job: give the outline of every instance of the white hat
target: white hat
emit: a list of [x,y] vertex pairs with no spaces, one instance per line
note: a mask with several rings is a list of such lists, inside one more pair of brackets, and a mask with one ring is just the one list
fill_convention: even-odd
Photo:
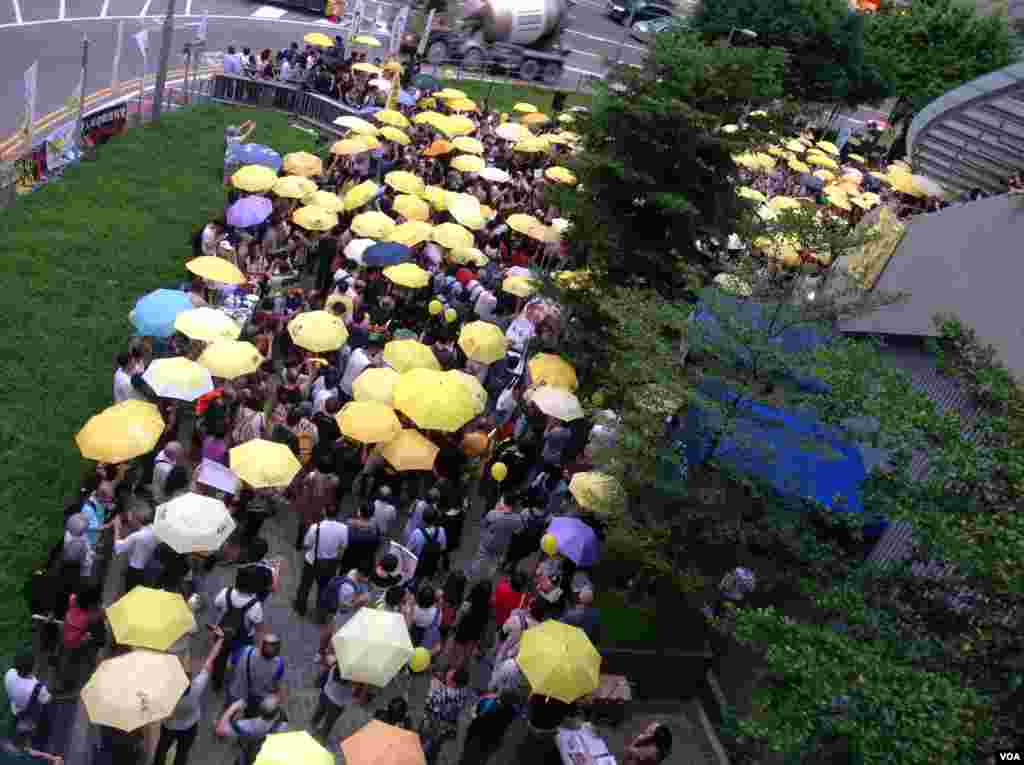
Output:
[[219,248],[223,250],[230,251],[234,250],[234,248],[230,242],[226,240],[222,240],[220,243]]

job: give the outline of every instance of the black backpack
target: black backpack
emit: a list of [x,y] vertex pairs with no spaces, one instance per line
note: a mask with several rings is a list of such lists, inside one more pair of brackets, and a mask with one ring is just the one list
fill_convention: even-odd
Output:
[[232,603],[232,595],[236,588],[228,588],[226,594],[227,608],[218,626],[220,627],[224,634],[226,644],[230,644],[234,640],[245,633],[244,622],[246,613],[259,601],[258,595],[253,597],[241,607],[235,607]]
[[437,527],[431,535],[425,528],[420,528],[425,541],[419,556],[416,571],[416,578],[431,578],[438,572],[443,551],[440,542],[440,531]]

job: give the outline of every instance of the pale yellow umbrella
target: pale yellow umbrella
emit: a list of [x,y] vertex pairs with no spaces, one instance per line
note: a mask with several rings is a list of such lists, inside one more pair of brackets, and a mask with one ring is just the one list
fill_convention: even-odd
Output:
[[207,342],[212,342],[220,340],[236,340],[241,333],[241,328],[233,319],[223,312],[207,307],[201,307],[180,313],[175,319],[175,329],[191,339]]
[[189,683],[180,659],[173,654],[144,650],[135,650],[126,654],[103,661],[83,688],[80,695],[91,723],[130,732],[168,717],[180,700]]
[[346,138],[333,143],[330,150],[331,153],[338,156],[352,156],[364,153],[369,150],[366,144],[356,138]]
[[411,419],[418,427],[427,430],[456,431],[477,415],[477,405],[469,390],[461,380],[437,369],[418,368],[404,373],[394,389],[395,408]]
[[107,408],[91,418],[76,435],[76,443],[82,455],[86,459],[113,464],[125,462],[148,452],[154,448],[164,432],[165,424],[156,405],[133,398]]
[[776,210],[799,209],[801,206],[800,202],[796,199],[785,195],[780,195],[771,198],[767,203],[769,207]]
[[526,139],[530,137],[530,131],[524,126],[518,123],[509,122],[499,125],[494,131],[497,136],[505,140],[513,142],[518,142]]
[[506,220],[506,223],[510,229],[522,234],[528,234],[534,227],[542,225],[540,221],[534,216],[527,214],[518,213],[510,215]]
[[400,378],[399,373],[388,367],[372,367],[364,370],[353,382],[353,398],[357,401],[375,401],[393,407],[393,399],[394,387]]
[[810,164],[828,168],[834,170],[838,169],[838,162],[823,154],[814,154],[808,153],[806,158],[808,163]]
[[339,349],[348,340],[348,331],[343,320],[333,314],[323,310],[318,310],[299,314],[288,323],[288,331],[294,343],[300,347],[315,353],[325,353]]
[[763,236],[755,238],[752,244],[754,248],[766,255],[782,262],[787,265],[794,266],[800,265],[801,260],[797,244],[792,238],[780,236],[769,237]]
[[478,173],[480,177],[488,181],[498,183],[506,183],[512,178],[506,171],[496,167],[487,167]]
[[354,139],[364,144],[368,150],[373,150],[382,148],[382,145],[378,138],[374,135],[357,135]]
[[415,732],[387,724],[378,720],[372,720],[356,732],[341,741],[341,748],[346,765],[427,765],[419,734]]
[[474,247],[468,247],[464,248],[459,248],[449,251],[447,255],[448,261],[455,264],[472,264],[481,267],[487,265],[489,258],[481,251]]
[[483,227],[486,222],[478,199],[470,194],[449,192],[448,198],[447,209],[459,224],[471,229],[477,230]]
[[576,176],[566,168],[559,166],[552,166],[545,170],[545,177],[553,181],[574,186],[577,182]]
[[431,212],[429,204],[418,196],[403,194],[396,197],[393,203],[393,211],[398,214],[411,221],[427,222],[430,218]]
[[345,204],[336,194],[326,191],[318,190],[309,195],[302,200],[304,205],[313,206],[335,213],[340,213],[345,211]]
[[553,229],[542,224],[538,224],[530,229],[526,235],[537,241],[551,244],[560,242],[561,237],[559,233]]
[[622,490],[617,480],[612,476],[603,473],[591,471],[576,472],[570,481],[569,490],[580,506],[589,509],[601,509],[620,500]]
[[230,284],[234,285],[243,284],[247,281],[245,274],[232,263],[226,259],[214,256],[201,256],[187,261],[185,265],[189,271],[206,280],[223,284]]
[[810,172],[810,167],[805,162],[791,158],[787,163],[790,169],[795,172],[804,173]]
[[526,114],[521,118],[521,123],[528,125],[540,125],[550,122],[550,118],[545,114],[539,111]]
[[344,194],[343,202],[346,211],[351,211],[363,206],[373,199],[377,195],[379,188],[377,184],[372,181],[367,180],[350,189]]
[[505,278],[501,286],[502,291],[523,298],[529,297],[535,292],[535,288],[531,281],[525,277],[515,276],[511,276]]
[[513,147],[513,151],[521,153],[532,154],[541,153],[547,151],[549,146],[546,140],[538,136],[539,137],[525,139],[516,143]]
[[256,372],[265,359],[251,342],[235,340],[219,340],[209,344],[200,356],[197,362],[210,371],[212,376],[224,379],[234,379],[240,376]]
[[451,167],[459,172],[477,173],[485,168],[486,164],[482,157],[471,154],[465,154],[455,157],[451,162]]
[[262,165],[248,165],[235,172],[232,176],[232,184],[235,188],[252,193],[262,193],[272,189],[278,178],[276,171]]
[[535,105],[527,102],[519,102],[513,105],[513,111],[519,112],[524,114],[535,113],[539,111]]
[[577,397],[567,389],[547,385],[543,385],[527,392],[526,398],[545,414],[556,419],[567,422],[582,418],[585,413]]
[[474,243],[474,239],[471,232],[458,224],[452,223],[443,223],[433,228],[431,235],[433,241],[448,249],[455,249],[467,247],[472,247]]
[[465,98],[469,97],[464,91],[448,87],[436,92],[437,97],[447,100]]
[[484,148],[483,144],[477,139],[467,136],[460,136],[453,139],[452,144],[455,149],[468,154],[483,154]]
[[335,765],[335,755],[325,748],[306,731],[287,731],[268,735],[263,741],[253,765]]
[[430,223],[423,221],[409,220],[395,227],[388,236],[387,241],[403,244],[408,247],[413,247],[423,242],[427,241],[431,238],[433,227]]
[[361,237],[379,240],[387,238],[395,228],[395,222],[387,215],[378,211],[370,211],[362,213],[354,218],[351,227],[352,231]]
[[389,109],[385,109],[373,114],[374,118],[383,124],[394,127],[404,129],[410,127],[410,121],[401,113],[397,111]]
[[273,194],[282,198],[297,199],[301,199],[308,196],[318,190],[315,183],[304,177],[294,175],[284,177],[277,180],[271,190]]
[[408,135],[398,128],[393,126],[386,126],[380,130],[380,137],[392,142],[397,143],[402,146],[406,146],[410,144],[411,140]]
[[764,193],[747,186],[740,186],[737,190],[737,195],[743,198],[763,203],[767,202],[768,198]]
[[302,151],[286,154],[283,159],[283,168],[285,172],[295,175],[306,177],[317,176],[323,174],[323,167],[321,159],[317,156],[307,152]]
[[485,364],[491,364],[505,357],[507,352],[508,340],[500,328],[493,324],[481,321],[473,321],[463,326],[459,333],[458,345],[466,354],[468,359]]
[[473,100],[466,98],[464,99],[454,99],[448,102],[448,107],[454,112],[474,112],[479,111],[479,108]]
[[435,127],[440,130],[448,137],[453,137],[463,135],[468,135],[476,131],[477,127],[472,120],[462,115],[451,115],[453,116],[444,117],[442,121],[435,121]]
[[149,365],[141,377],[159,398],[172,398],[188,402],[192,402],[213,390],[213,383],[209,370],[186,357],[155,358]]
[[351,115],[344,115],[334,119],[334,124],[347,128],[357,135],[364,135],[377,136],[379,129],[375,125],[361,118]]
[[440,365],[435,354],[430,347],[412,339],[394,340],[387,343],[384,348],[383,360],[396,371],[402,373],[417,369],[440,370]]
[[267,488],[288,486],[301,469],[301,464],[287,445],[262,439],[253,439],[231,449],[229,453],[229,462],[231,470],[242,480],[254,488]]
[[429,284],[431,277],[430,273],[413,263],[403,263],[397,265],[388,267],[383,270],[383,275],[390,281],[399,286],[409,288],[418,289],[426,286]]
[[365,62],[360,62],[355,64],[351,67],[353,71],[356,71],[377,76],[383,74],[383,70],[378,66]]
[[443,187],[430,185],[426,187],[420,196],[427,200],[436,211],[442,212],[447,210],[448,198],[448,193]]
[[530,360],[528,366],[532,382],[537,385],[546,385],[563,388],[570,390],[576,390],[578,386],[577,374],[573,366],[557,355],[546,353],[539,353]]
[[305,229],[311,231],[328,231],[337,226],[339,222],[337,214],[333,211],[316,206],[305,206],[296,210],[292,215],[293,222]]
[[438,446],[414,429],[405,428],[392,440],[376,447],[376,451],[397,471],[432,471],[439,450]]
[[443,120],[445,116],[435,111],[422,111],[413,116],[413,122],[416,124],[425,124],[432,125],[438,120]]
[[802,153],[806,151],[807,147],[804,142],[799,139],[791,139],[785,145],[788,150],[798,153]]
[[422,194],[425,189],[425,185],[421,178],[410,172],[398,170],[387,173],[384,178],[386,185],[401,193],[408,194]]
[[359,35],[352,38],[352,43],[360,45],[364,45],[368,47],[379,47],[383,44],[377,39],[367,35]]
[[827,141],[821,140],[816,143],[816,146],[823,150],[827,153],[833,156],[838,156],[840,152],[838,148],[832,143]]
[[351,401],[344,406],[336,416],[336,420],[343,435],[361,443],[368,444],[384,443],[393,440],[402,430],[401,424],[391,407],[378,401]]
[[162,651],[166,651],[184,635],[196,629],[196,622],[192,611],[180,593],[137,586],[105,609],[116,644]]
[[334,41],[326,34],[318,32],[305,34],[303,41],[308,44],[316,47],[329,48],[334,48]]

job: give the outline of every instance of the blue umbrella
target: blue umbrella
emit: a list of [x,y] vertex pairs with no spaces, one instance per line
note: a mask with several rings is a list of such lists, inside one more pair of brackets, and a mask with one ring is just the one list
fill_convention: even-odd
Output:
[[396,265],[409,259],[411,255],[410,248],[402,244],[391,242],[384,242],[373,245],[364,251],[361,258],[363,265],[370,267],[384,267]]
[[270,147],[258,144],[239,144],[232,148],[231,157],[241,164],[246,165],[262,165],[279,172],[284,162],[280,155]]
[[592,527],[577,518],[561,516],[552,519],[547,529],[546,533],[553,535],[557,541],[558,553],[573,561],[578,567],[585,568],[589,567],[596,563],[601,557],[601,545],[596,533]]
[[257,225],[264,222],[270,215],[272,211],[272,203],[268,198],[260,196],[248,196],[239,200],[228,208],[226,218],[227,225],[244,228]]
[[177,315],[194,307],[188,294],[180,290],[158,289],[139,299],[130,315],[131,320],[141,336],[168,337],[174,334],[174,323]]
[[398,99],[398,104],[406,106],[413,106],[416,104],[416,100],[412,94],[404,90],[399,92]]

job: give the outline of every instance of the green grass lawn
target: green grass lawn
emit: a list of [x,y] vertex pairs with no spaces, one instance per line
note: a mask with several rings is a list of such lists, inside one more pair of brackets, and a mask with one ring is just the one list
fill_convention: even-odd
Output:
[[191,234],[213,215],[222,212],[225,198],[222,182],[225,125],[253,118],[258,125],[250,140],[270,145],[281,153],[314,149],[310,135],[289,126],[289,116],[270,112],[205,106],[165,115],[160,125],[135,129],[99,149],[97,159],[68,169],[63,179],[23,198],[1,214],[0,270],[5,288],[0,299],[0,358],[4,372],[4,404],[0,412],[0,456],[5,470],[0,499],[0,656],[6,656],[28,637],[28,618],[20,593],[26,576],[60,537],[64,502],[76,491],[85,466],[74,443],[74,434],[93,413],[111,404],[113,363],[133,332],[127,316],[137,298],[155,288],[179,284],[186,274],[183,263],[191,257]]
[[[489,92],[491,109],[501,112],[512,112],[512,107],[519,102],[527,102],[535,106],[541,111],[553,117],[551,113],[552,100],[556,91],[521,83],[500,81],[492,82],[464,79],[441,79],[443,85],[461,90],[478,103],[482,109]],[[585,92],[579,93],[570,91],[566,101],[566,108],[577,105],[589,107],[591,96]]]

